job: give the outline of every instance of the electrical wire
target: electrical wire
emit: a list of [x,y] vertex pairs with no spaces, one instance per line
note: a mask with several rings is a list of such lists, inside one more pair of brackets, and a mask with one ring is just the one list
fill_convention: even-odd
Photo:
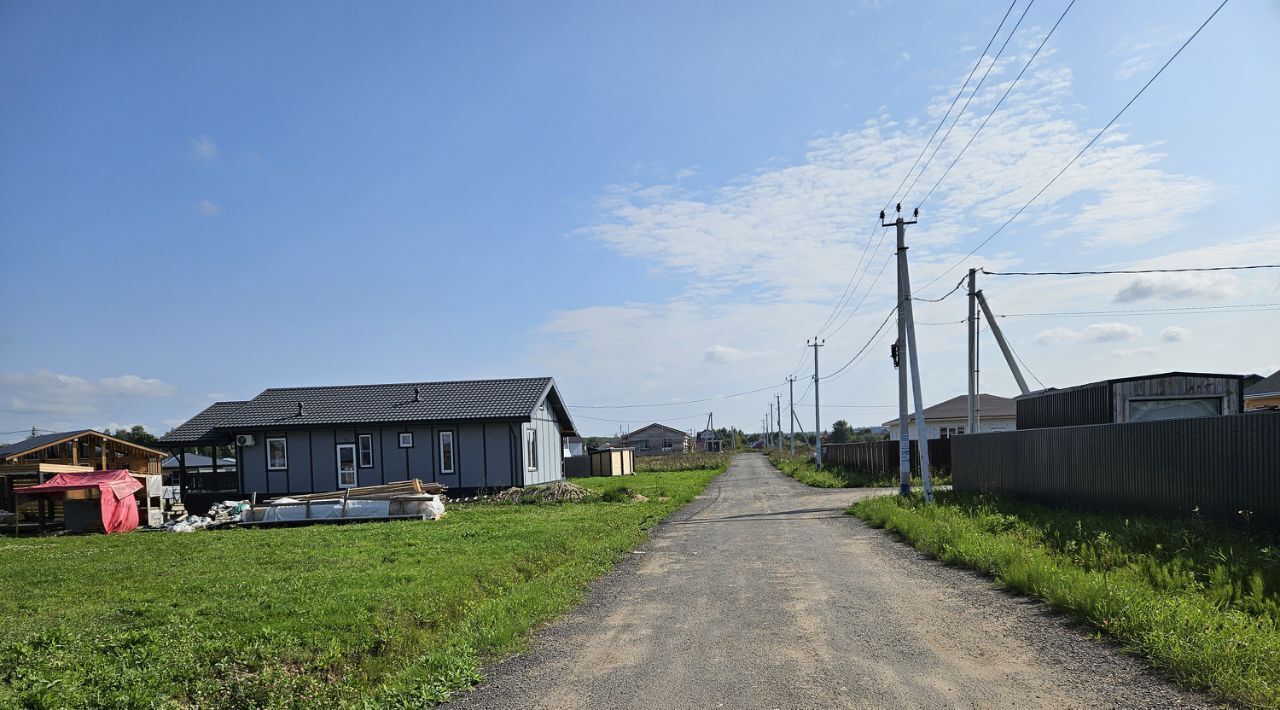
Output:
[[854,362],[870,348],[873,342],[889,322],[892,317],[899,310],[896,304],[889,312],[873,334],[851,359],[839,368],[833,372],[818,379],[823,380],[829,380],[834,378],[851,366]]
[[1229,0],[1223,0],[1209,16],[1140,89],[1085,146],[1034,195],[1007,220],[969,252],[949,268],[938,275],[924,287],[927,288],[962,264],[997,236],[1043,194],[1093,145],[1098,141],[1101,137],[1154,82],[1217,15]]
[[904,203],[924,173],[928,166],[936,156],[939,150],[949,137],[951,133],[959,123],[960,119],[978,93],[1022,23],[1030,9],[1034,4],[1034,0],[1030,1],[1024,9],[1017,22],[1005,39],[1000,49],[987,68],[982,78],[972,92],[954,121],[935,148],[926,164],[903,196]]
[[1247,312],[1263,312],[1280,310],[1280,303],[1259,303],[1255,304],[1228,304],[1212,306],[1197,306],[1143,309],[1124,309],[1085,311],[1039,312],[997,314],[1002,318],[1026,317],[1123,315],[1127,316],[1144,315],[1154,315],[1170,313],[1191,314],[1200,313]]
[[[883,274],[889,264],[893,259],[894,253],[890,252],[888,256],[883,263],[875,278],[864,293],[858,304],[841,323],[839,327],[827,334],[828,338],[833,337],[855,316],[860,308]],[[876,250],[879,251],[879,243]]]
[[[867,349],[860,359],[856,362],[851,362],[848,368],[829,378],[833,381],[852,372],[852,368],[860,364],[868,357],[875,347],[878,347],[887,335],[892,332],[892,328],[881,333],[878,339],[874,340],[871,344],[871,349]],[[902,366],[906,367],[905,362]]]
[[[630,424],[638,419],[626,420],[594,417],[580,414],[574,414],[575,418],[604,422]],[[695,418],[704,418],[708,416],[709,412],[701,412],[699,413],[676,417],[661,417],[662,421],[677,421]]]
[[916,207],[923,206],[940,185],[991,119],[1028,69],[1071,9],[1075,5],[1075,0],[1071,0],[1061,15],[1024,65],[1022,69],[1009,85],[1007,89],[972,135],[969,140],[954,158],[922,200]]
[[1160,273],[1208,272],[1280,268],[1280,264],[1257,264],[1248,265],[1217,267],[1199,267],[1156,269],[1104,270],[1082,271],[1044,272],[1010,272],[988,271],[984,268],[979,269],[983,274],[995,276],[1063,276],[1086,275],[1137,274]]
[[1047,389],[1044,383],[1036,376],[1010,342],[1006,340],[1006,344],[1011,352],[1012,352],[1016,360],[1021,364],[1023,369],[1040,385],[1041,389]]
[[953,289],[941,297],[934,299],[921,298],[913,296],[913,301],[933,303],[941,302],[959,290],[964,284],[967,277],[963,277],[956,285]]

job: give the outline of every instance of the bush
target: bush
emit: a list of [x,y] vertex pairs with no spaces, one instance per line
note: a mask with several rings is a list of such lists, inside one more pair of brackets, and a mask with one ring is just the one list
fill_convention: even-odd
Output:
[[[817,469],[812,459],[798,455],[794,458],[785,453],[774,452],[769,455],[771,463],[784,474],[810,486],[829,488],[897,487],[899,483],[898,476],[877,472],[856,471],[836,465],[825,465],[821,470]],[[934,486],[950,485],[950,476],[948,471],[935,469],[931,479]],[[913,473],[911,480],[912,486],[922,486],[923,482],[919,473]]]

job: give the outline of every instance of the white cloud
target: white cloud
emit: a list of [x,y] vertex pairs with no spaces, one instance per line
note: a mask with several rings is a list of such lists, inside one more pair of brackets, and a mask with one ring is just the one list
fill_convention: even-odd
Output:
[[206,216],[213,216],[219,214],[222,208],[218,205],[206,199],[207,200],[202,200],[194,205],[194,209],[199,213]]
[[1078,331],[1062,327],[1057,327],[1044,330],[1035,336],[1034,342],[1038,344],[1051,344],[1059,342],[1085,342],[1094,343],[1132,341],[1141,336],[1142,332],[1141,328],[1132,325],[1120,323],[1096,323]]
[[210,137],[204,134],[200,134],[194,138],[190,139],[189,143],[192,151],[195,156],[206,160],[212,160],[217,158],[219,154],[219,148]]
[[1178,326],[1168,326],[1160,333],[1160,338],[1167,342],[1182,342],[1190,340],[1192,336],[1192,330]]
[[1190,299],[1219,299],[1234,298],[1241,295],[1241,290],[1234,276],[1223,274],[1204,274],[1183,273],[1179,274],[1161,274],[1141,275],[1133,279],[1115,294],[1113,302],[1122,303],[1146,300],[1172,301]]
[[912,55],[908,52],[900,52],[899,56],[903,62],[910,61]]
[[1139,357],[1150,357],[1156,355],[1158,351],[1155,347],[1138,347],[1140,348],[1122,349],[1112,351],[1112,355],[1122,358]]
[[46,428],[70,422],[78,426],[92,426],[110,418],[112,412],[144,400],[153,400],[171,396],[175,391],[172,386],[157,379],[128,374],[91,380],[79,376],[57,373],[43,369],[32,372],[0,374],[0,417],[7,421],[35,419],[34,423]]
[[746,353],[738,349],[731,347],[717,344],[712,346],[705,351],[703,359],[709,362],[720,364],[728,364],[738,362],[746,358]]

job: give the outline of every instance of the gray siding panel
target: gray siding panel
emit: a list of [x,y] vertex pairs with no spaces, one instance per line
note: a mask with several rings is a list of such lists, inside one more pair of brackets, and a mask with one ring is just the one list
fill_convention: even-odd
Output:
[[485,440],[483,432],[483,425],[468,424],[460,426],[456,431],[457,465],[458,475],[451,478],[453,484],[441,479],[447,485],[466,488],[478,488],[484,486]]
[[407,428],[414,434],[414,446],[408,450],[409,469],[407,478],[416,478],[426,481],[436,481],[436,476],[434,463],[432,427],[422,426],[412,426]]
[[408,480],[405,451],[399,448],[398,438],[401,428],[382,428],[381,433],[381,443],[380,452],[382,456],[383,475],[386,482]]
[[484,445],[486,449],[486,459],[487,466],[483,474],[487,478],[480,484],[491,489],[511,487],[512,483],[511,475],[513,470],[512,453],[512,446],[509,425],[505,423],[489,423],[484,425]]
[[261,432],[250,432],[255,438],[255,446],[243,448],[241,459],[244,481],[243,480],[244,493],[265,492],[267,484],[265,452],[265,438]]
[[337,490],[336,448],[335,433],[330,429],[317,429],[312,431],[312,461],[315,486],[314,492],[327,492]]
[[312,466],[308,431],[293,431],[286,434],[289,470],[284,480],[286,488],[279,488],[277,492],[300,493],[310,492],[312,485]]

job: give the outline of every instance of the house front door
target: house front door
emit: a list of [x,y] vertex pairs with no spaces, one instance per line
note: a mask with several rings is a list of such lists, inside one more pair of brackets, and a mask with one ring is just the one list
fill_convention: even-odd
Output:
[[337,472],[337,484],[339,488],[349,488],[357,485],[356,444],[338,444],[336,448]]

